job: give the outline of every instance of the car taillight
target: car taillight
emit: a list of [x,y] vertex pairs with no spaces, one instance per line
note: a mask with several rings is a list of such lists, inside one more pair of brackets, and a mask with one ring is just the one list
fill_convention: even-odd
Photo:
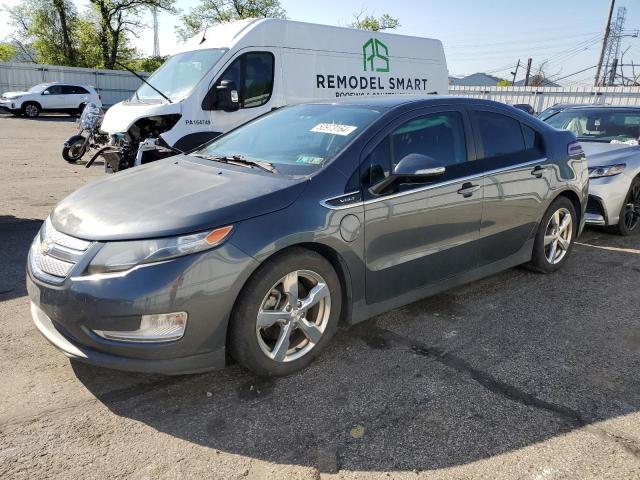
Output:
[[583,148],[579,142],[573,142],[569,144],[568,145],[568,150],[567,152],[569,156],[582,155],[584,154]]

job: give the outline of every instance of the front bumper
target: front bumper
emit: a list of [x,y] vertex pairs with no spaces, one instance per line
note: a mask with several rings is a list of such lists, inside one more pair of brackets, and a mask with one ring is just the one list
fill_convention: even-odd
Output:
[[16,107],[16,103],[11,101],[12,100],[0,100],[0,110],[10,112],[12,112],[19,109]]
[[589,186],[589,197],[586,215],[586,223],[592,225],[613,225],[617,224],[629,190],[632,178],[623,173],[614,176],[591,179]]
[[[168,374],[194,373],[223,367],[226,363],[225,345],[228,320],[235,300],[247,278],[257,265],[256,261],[228,243],[216,249],[155,264],[137,267],[123,274],[83,276],[71,276],[58,286],[35,278],[28,262],[27,287],[31,302],[31,309],[34,323],[43,336],[67,356],[90,364],[123,370]],[[120,342],[105,339],[95,334],[93,330],[134,330],[138,328],[142,314],[165,313],[186,310],[188,318],[185,334],[180,340],[161,343]]]

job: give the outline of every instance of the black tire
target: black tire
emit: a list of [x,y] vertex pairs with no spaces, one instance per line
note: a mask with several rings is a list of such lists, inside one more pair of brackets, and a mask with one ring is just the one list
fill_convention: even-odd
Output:
[[610,233],[625,236],[634,235],[640,233],[640,178],[637,177],[633,179],[623,206],[621,210],[618,224],[605,227],[605,230]]
[[37,103],[33,102],[26,102],[22,107],[22,113],[25,117],[30,118],[37,118],[41,112],[41,108]]
[[[556,271],[562,267],[569,257],[574,244],[577,231],[579,227],[575,208],[571,200],[564,196],[560,196],[554,200],[545,213],[539,225],[535,239],[531,261],[526,266],[532,270],[541,273],[551,273]],[[549,229],[553,229],[551,219],[557,212],[568,212],[571,218],[571,231],[564,240],[569,242],[568,248],[563,248],[557,245],[553,253],[560,249],[563,253],[561,258],[558,253],[557,261],[551,262],[548,257],[552,254],[553,241],[550,245],[545,245],[545,236],[550,237],[556,235],[547,235]]]
[[74,116],[80,116],[86,106],[86,103],[81,103],[78,108],[78,109],[72,112],[71,115]]
[[85,139],[81,137],[72,141],[68,146],[66,145],[63,147],[62,154],[63,159],[69,163],[75,163],[82,158],[86,151]]
[[[287,375],[305,367],[317,356],[336,332],[342,307],[341,285],[338,277],[330,262],[320,255],[307,249],[295,247],[273,257],[260,266],[241,291],[231,316],[228,337],[228,346],[230,355],[243,366],[257,375],[266,377]],[[257,326],[258,313],[264,302],[268,302],[277,283],[291,272],[308,271],[314,272],[321,277],[328,288],[330,305],[328,309],[326,325],[322,334],[306,354],[289,361],[279,361],[268,357],[258,339]],[[301,329],[294,326],[290,338],[301,338],[303,352],[305,338]],[[309,317],[322,311],[319,303],[308,311]],[[296,283],[303,292],[305,279],[301,277]],[[280,323],[270,327],[281,333],[284,328]],[[284,294],[278,301],[288,302]],[[289,345],[289,351],[298,352]],[[299,296],[304,301],[304,292]],[[277,332],[273,338],[280,338]],[[313,343],[307,339],[308,345]]]

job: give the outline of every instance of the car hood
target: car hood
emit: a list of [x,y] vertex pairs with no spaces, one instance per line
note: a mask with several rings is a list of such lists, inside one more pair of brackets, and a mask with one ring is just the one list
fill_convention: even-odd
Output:
[[108,109],[105,114],[101,123],[100,130],[110,135],[127,132],[132,125],[139,119],[148,117],[181,113],[181,104],[177,102],[171,103],[137,103],[126,101],[117,103]]
[[615,144],[600,142],[586,142],[582,141],[581,145],[586,154],[589,167],[595,167],[607,165],[611,165],[621,163],[627,163],[628,157],[637,156],[640,152],[640,147],[635,145]]
[[59,231],[78,238],[96,241],[127,240],[162,237],[196,232],[230,224],[285,208],[301,194],[307,183],[307,177],[289,177],[180,155],[124,171],[86,185],[68,196],[57,205],[51,215],[53,226]]
[[14,91],[10,92],[4,92],[2,95],[2,97],[7,98],[14,98],[22,96],[29,94],[29,92],[23,91]]

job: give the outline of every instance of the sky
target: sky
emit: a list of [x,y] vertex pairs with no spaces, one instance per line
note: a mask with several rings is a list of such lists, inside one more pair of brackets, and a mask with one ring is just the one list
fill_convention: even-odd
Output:
[[[502,78],[510,78],[518,60],[525,65],[530,56],[533,60],[534,69],[547,59],[545,71],[550,77],[561,78],[597,64],[610,0],[538,0],[525,2],[510,0],[398,0],[393,2],[378,0],[327,0],[314,1],[280,0],[290,19],[323,24],[346,26],[353,20],[353,14],[366,9],[367,13],[378,16],[386,12],[399,19],[401,25],[395,33],[441,39],[444,45],[450,75],[460,76],[477,72],[486,72]],[[180,21],[179,16],[159,13],[161,54],[171,54],[179,45],[174,30]],[[628,7],[624,32],[631,34],[640,28],[640,0],[616,0],[616,7]],[[640,38],[629,37],[623,38],[623,50],[629,47],[623,63],[640,63]],[[153,34],[151,28],[141,31],[134,44],[142,53],[151,54],[153,47]],[[595,73],[593,69],[560,80],[563,85],[591,84]],[[197,4],[199,0],[177,0],[176,7],[187,10]],[[80,10],[86,8],[87,0],[74,0]],[[0,11],[0,25],[7,25],[6,13]],[[0,4],[15,5],[20,0],[0,0]],[[518,80],[524,76],[524,65],[518,70]],[[144,19],[151,25],[151,17]]]

